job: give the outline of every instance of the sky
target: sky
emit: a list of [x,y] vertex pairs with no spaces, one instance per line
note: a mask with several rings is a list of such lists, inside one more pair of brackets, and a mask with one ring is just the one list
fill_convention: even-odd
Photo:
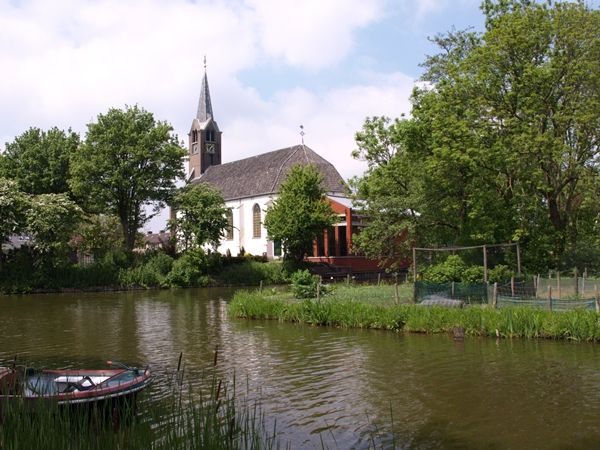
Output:
[[180,140],[185,140],[196,111],[206,56],[214,118],[223,132],[222,161],[227,162],[300,143],[300,125],[304,126],[306,144],[333,164],[345,179],[362,173],[366,166],[349,155],[355,147],[354,136],[368,115],[396,117],[410,112],[409,94],[422,73],[420,65],[427,55],[438,52],[427,38],[453,29],[484,28],[478,0],[77,0],[0,0],[0,148],[31,127],[73,129],[85,137],[86,125],[111,108],[137,104],[172,125]]

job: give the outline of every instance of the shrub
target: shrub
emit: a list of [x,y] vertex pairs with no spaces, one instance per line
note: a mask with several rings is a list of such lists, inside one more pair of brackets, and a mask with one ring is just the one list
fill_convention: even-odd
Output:
[[304,299],[317,297],[317,291],[319,290],[321,295],[324,295],[330,292],[330,286],[321,284],[319,288],[320,276],[311,274],[309,270],[305,269],[306,270],[299,270],[292,274],[291,279],[291,286],[292,292],[295,298]]
[[429,267],[425,270],[423,278],[427,281],[438,283],[460,282],[467,267],[463,260],[457,255],[450,255],[443,263],[437,264]]
[[172,287],[190,287],[205,286],[209,284],[210,279],[206,274],[207,260],[207,256],[202,249],[196,249],[187,252],[173,263],[172,268],[166,278],[166,283]]
[[286,282],[287,280],[281,263],[273,261],[269,262],[259,262],[252,260],[243,260],[235,260],[235,262],[223,268],[218,276],[220,284],[229,285],[257,285],[262,281],[267,284],[281,284]]
[[471,284],[482,283],[484,282],[484,266],[472,266],[465,269],[462,274],[460,282]]
[[151,270],[164,277],[171,271],[174,262],[173,258],[165,253],[161,252],[157,252],[150,257],[145,264],[146,267]]
[[488,281],[492,283],[497,282],[502,282],[510,279],[513,275],[513,271],[509,267],[505,265],[498,265],[492,269],[488,273]]

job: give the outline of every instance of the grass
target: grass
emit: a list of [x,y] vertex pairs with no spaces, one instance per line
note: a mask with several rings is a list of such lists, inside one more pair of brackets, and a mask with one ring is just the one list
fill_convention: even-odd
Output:
[[439,307],[425,307],[409,304],[405,287],[396,304],[393,292],[394,286],[371,286],[349,287],[344,286],[336,289],[333,294],[320,299],[295,300],[287,293],[277,293],[238,291],[229,305],[229,313],[235,317],[251,319],[271,319],[315,325],[348,328],[367,328],[420,333],[451,333],[457,328],[462,328],[466,336],[481,336],[561,339],[591,342],[600,342],[600,314],[589,310],[573,310],[556,312],[530,308],[509,308],[495,309],[485,306],[476,306],[463,309],[451,309]]

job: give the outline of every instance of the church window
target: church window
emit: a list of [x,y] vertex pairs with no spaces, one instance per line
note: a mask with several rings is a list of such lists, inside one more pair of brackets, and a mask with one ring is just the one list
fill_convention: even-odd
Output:
[[210,129],[208,129],[207,131],[206,129],[205,140],[208,142],[213,142],[215,137],[215,135],[214,130]]
[[197,130],[193,130],[192,133],[192,142],[197,142],[198,139]]
[[275,240],[274,243],[274,256],[279,257],[282,255],[282,242],[279,240]]
[[234,236],[233,216],[233,212],[232,209],[228,209],[227,213],[226,214],[227,218],[226,239],[229,240],[233,240]]
[[261,236],[261,212],[259,204],[255,204],[253,208],[253,237],[256,238],[260,238]]

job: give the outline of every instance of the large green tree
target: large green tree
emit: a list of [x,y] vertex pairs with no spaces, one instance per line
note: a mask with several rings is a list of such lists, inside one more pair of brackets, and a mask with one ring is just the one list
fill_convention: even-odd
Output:
[[119,218],[123,232],[125,249],[130,251],[134,248],[137,232],[152,215],[145,210],[152,202],[155,206],[155,211],[171,199],[174,193],[176,179],[183,177],[183,158],[186,152],[180,146],[170,124],[155,120],[153,114],[137,106],[120,109],[111,109],[105,114],[98,115],[97,122],[88,124],[88,129],[84,143],[75,152],[71,161],[71,188],[80,201],[91,211],[113,214]]
[[[519,240],[528,247],[528,255],[546,264],[559,263],[567,249],[597,237],[597,219],[600,209],[596,194],[600,132],[600,11],[587,8],[582,2],[541,4],[525,0],[488,0],[481,5],[487,21],[485,33],[453,32],[433,38],[442,51],[426,59],[425,86],[414,91],[412,118],[399,120],[382,129],[396,151],[386,162],[373,160],[365,177],[358,181],[358,195],[366,201],[367,212],[376,219],[387,220],[399,230],[399,222],[384,205],[386,190],[377,187],[410,180],[403,194],[408,207],[398,217],[404,221],[413,209],[411,236],[404,243],[461,244]],[[358,156],[368,159],[385,141],[367,126],[358,135]],[[368,251],[376,248],[384,234],[373,232],[371,238],[358,239],[361,247]],[[388,170],[392,162],[398,170]]]
[[25,213],[29,205],[29,201],[28,196],[19,190],[16,181],[4,178],[0,178],[0,246],[7,240],[10,235],[21,232],[25,227]]
[[66,260],[65,256],[69,249],[69,244],[83,217],[83,213],[80,207],[65,194],[41,194],[31,198],[30,205],[26,212],[27,231],[33,239],[34,247],[43,255],[46,262],[53,263],[64,263]]
[[300,261],[311,249],[313,240],[326,228],[332,225],[334,216],[330,205],[326,200],[325,192],[322,186],[322,175],[314,165],[296,165],[291,168],[285,180],[281,186],[279,195],[267,209],[264,224],[270,240],[281,241],[285,255]]
[[17,181],[21,190],[32,195],[55,193],[64,193],[70,191],[68,183],[70,157],[77,148],[80,142],[79,135],[70,130],[64,131],[54,127],[47,131],[36,128],[31,128],[19,136],[11,143],[7,143],[3,158],[0,162],[0,175]]
[[206,244],[210,244],[216,248],[228,225],[227,214],[227,209],[223,198],[219,191],[206,184],[198,184],[188,185],[181,189],[174,198],[172,206],[177,212],[176,217],[171,220],[171,226],[176,229],[178,242],[184,250],[201,248]]

